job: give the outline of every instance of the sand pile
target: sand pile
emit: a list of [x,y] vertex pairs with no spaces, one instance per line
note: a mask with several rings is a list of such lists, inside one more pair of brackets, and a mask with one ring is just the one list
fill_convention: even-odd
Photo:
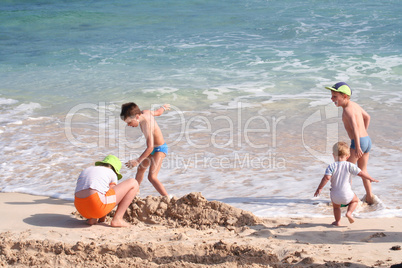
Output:
[[266,251],[249,246],[242,246],[230,244],[221,241],[214,244],[202,245],[197,245],[187,248],[182,245],[165,245],[150,243],[146,245],[138,242],[128,242],[116,245],[112,244],[103,244],[78,242],[74,245],[63,243],[56,243],[45,240],[44,241],[34,240],[18,242],[12,240],[4,233],[0,235],[0,267],[10,266],[59,267],[103,267],[208,267],[219,264],[218,267],[235,267],[239,266],[246,267],[270,267],[270,265],[285,265],[279,261],[277,256]]
[[127,228],[114,228],[109,226],[110,216],[107,222],[90,226],[75,213],[71,214],[75,209],[71,202],[45,197],[11,193],[1,193],[0,198],[0,215],[7,215],[0,222],[0,267],[144,267],[229,268],[236,267],[249,268],[272,267],[393,267],[401,264],[400,244],[402,231],[401,218],[383,219],[358,219],[353,225],[349,224],[343,227],[335,227],[330,224],[332,218],[316,219],[297,218],[269,219],[259,219],[250,213],[216,201],[209,202],[200,193],[191,193],[181,198],[151,197],[134,199],[126,216],[126,220],[134,224]]
[[[170,199],[167,197],[159,197],[149,196],[144,199],[136,197],[128,209],[125,215],[125,220],[131,223],[136,223],[139,221],[150,224],[157,224],[175,227],[179,226],[195,228],[201,230],[215,226],[223,226],[229,228],[248,226],[253,226],[262,222],[261,220],[250,212],[239,209],[218,201],[209,201],[199,193],[191,193],[179,198],[174,197]],[[114,212],[109,215],[112,217]]]

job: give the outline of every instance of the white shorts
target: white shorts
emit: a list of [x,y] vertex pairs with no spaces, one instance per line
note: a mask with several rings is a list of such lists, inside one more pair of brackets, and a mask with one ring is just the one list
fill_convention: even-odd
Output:
[[347,205],[353,200],[354,196],[355,195],[353,191],[346,191],[338,192],[334,190],[331,189],[330,194],[331,201],[336,204],[341,205]]

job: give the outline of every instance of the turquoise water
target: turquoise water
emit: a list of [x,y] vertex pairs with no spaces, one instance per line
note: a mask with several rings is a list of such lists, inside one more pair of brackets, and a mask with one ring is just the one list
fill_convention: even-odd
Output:
[[[320,206],[329,201],[328,193],[317,200],[311,198],[328,162],[327,140],[347,139],[340,118],[340,112],[334,108],[324,87],[342,81],[349,83],[353,91],[352,99],[362,105],[372,116],[369,132],[375,142],[368,171],[382,181],[373,189],[382,202],[375,209],[363,207],[359,216],[401,216],[400,179],[401,127],[393,121],[401,112],[402,57],[401,6],[399,1],[318,2],[312,1],[101,1],[4,1],[0,4],[0,145],[2,152],[0,190],[34,193],[71,199],[77,175],[81,169],[109,153],[114,153],[124,161],[141,153],[145,145],[139,130],[124,128],[118,117],[120,104],[133,100],[146,110],[168,102],[175,109],[158,119],[172,153],[165,161],[160,177],[170,193],[180,196],[191,191],[201,191],[208,199],[220,199],[263,216],[326,215],[331,211]],[[142,195],[157,194],[147,182],[143,182]],[[364,193],[360,180],[356,178],[355,189],[361,198]],[[136,173],[126,170],[126,178]]]

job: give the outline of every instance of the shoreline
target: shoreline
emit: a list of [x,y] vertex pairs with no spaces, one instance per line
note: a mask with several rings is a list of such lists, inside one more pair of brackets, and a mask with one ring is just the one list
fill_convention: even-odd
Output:
[[[135,220],[130,228],[113,228],[104,223],[93,226],[86,225],[83,219],[76,216],[73,202],[47,197],[16,193],[0,193],[0,213],[7,216],[0,222],[0,266],[35,266],[46,267],[75,266],[80,267],[95,265],[133,267],[212,267],[290,267],[296,264],[301,267],[322,267],[326,264],[332,267],[365,267],[369,266],[386,267],[402,263],[402,255],[400,250],[392,250],[393,247],[402,246],[402,218],[392,218],[356,219],[355,223],[349,224],[346,217],[342,217],[342,227],[330,226],[334,218],[258,218],[249,213],[219,202],[209,202],[201,196],[196,196],[205,207],[199,207],[204,212],[208,203],[219,207],[221,213],[225,213],[225,225],[213,224],[210,212],[198,219],[200,224],[188,223],[180,224],[164,217],[157,209],[152,213],[145,209],[137,208],[137,213],[143,221]],[[138,203],[156,202],[160,202],[162,197],[148,197]],[[180,199],[176,203],[177,213],[185,211],[186,207],[180,207]],[[245,218],[254,221],[254,225],[249,225]],[[218,220],[224,216],[219,214]]]

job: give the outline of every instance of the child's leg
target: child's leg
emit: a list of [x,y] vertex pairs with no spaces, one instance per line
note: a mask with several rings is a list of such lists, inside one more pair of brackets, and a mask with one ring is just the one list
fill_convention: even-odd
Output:
[[[372,186],[370,181],[368,180],[362,179],[364,187],[366,191],[366,202],[369,204],[373,204],[374,202],[374,197],[372,191]],[[364,153],[362,157],[359,160],[358,158],[357,164],[360,169],[367,172],[367,165],[369,157],[369,153]]]
[[355,210],[358,204],[359,199],[358,198],[355,194],[351,202],[349,203],[347,211],[346,216],[348,219],[350,223],[354,223],[354,220],[352,216],[353,211]]
[[139,185],[140,185],[144,177],[144,175],[146,171],[150,165],[152,160],[151,156],[150,156],[144,160],[138,167],[137,170],[136,179]]
[[356,155],[356,150],[351,148],[350,149],[350,157],[346,160],[349,162],[354,163],[352,164],[357,164],[358,159]]
[[138,182],[134,179],[128,179],[113,187],[116,194],[116,204],[118,204],[115,214],[111,222],[111,226],[116,227],[126,227],[130,225],[124,221],[123,217],[128,207],[131,203],[137,193],[139,189]]
[[[362,157],[358,159],[355,153],[355,149],[350,148],[350,154],[351,154],[348,160],[350,162],[358,165],[359,168],[364,171],[367,171],[367,165],[369,157],[369,153],[364,153]],[[370,181],[363,179],[362,179],[364,187],[366,191],[366,201],[369,205],[374,203],[372,190],[371,183]]]
[[168,195],[163,185],[158,179],[158,174],[160,170],[163,160],[164,159],[166,155],[162,152],[156,152],[152,157],[151,165],[149,169],[148,179],[153,185],[158,192],[163,196],[167,196]]
[[341,206],[332,202],[333,206],[333,209],[335,220],[332,224],[332,225],[339,226],[340,226],[341,214]]

